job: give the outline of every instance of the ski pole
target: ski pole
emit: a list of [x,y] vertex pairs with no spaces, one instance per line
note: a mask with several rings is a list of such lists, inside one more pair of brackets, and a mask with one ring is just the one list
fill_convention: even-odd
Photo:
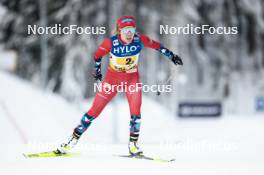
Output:
[[[176,76],[177,70],[176,68],[172,73],[163,84],[167,84],[174,76],[175,74]],[[162,93],[158,90],[156,95],[158,96]]]

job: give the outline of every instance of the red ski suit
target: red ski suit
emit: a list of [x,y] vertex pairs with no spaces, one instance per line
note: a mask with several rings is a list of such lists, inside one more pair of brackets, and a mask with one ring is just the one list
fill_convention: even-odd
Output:
[[[94,58],[96,62],[98,60],[110,53],[111,54],[109,67],[101,86],[108,85],[116,85],[125,84],[128,86],[132,85],[136,86],[136,83],[140,83],[140,81],[137,64],[139,54],[142,48],[146,47],[154,49],[159,50],[161,47],[160,43],[155,41],[144,35],[139,34],[135,34],[132,44],[125,44],[121,39],[119,35],[116,35],[110,38],[106,38],[100,45],[96,52]],[[101,112],[107,104],[117,93],[117,89],[112,89],[112,92],[107,91],[107,93],[103,87],[102,90],[97,92],[91,108],[89,110],[87,114],[96,118]],[[131,115],[140,116],[140,112],[142,97],[142,91],[140,90],[131,92],[128,87],[126,94],[128,101]],[[121,67],[117,65],[121,63]]]

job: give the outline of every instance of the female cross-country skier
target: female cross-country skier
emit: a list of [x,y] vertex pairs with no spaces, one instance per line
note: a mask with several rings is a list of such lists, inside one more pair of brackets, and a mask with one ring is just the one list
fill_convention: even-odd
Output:
[[[107,85],[118,85],[122,83],[128,86],[140,83],[138,68],[138,61],[141,50],[145,47],[155,49],[167,57],[176,65],[183,65],[181,58],[168,49],[163,46],[159,43],[142,34],[136,33],[136,24],[134,16],[123,16],[117,20],[116,28],[117,34],[109,38],[104,39],[104,40],[95,53],[94,58],[95,62],[94,73],[93,75],[96,80],[102,80],[101,67],[101,60],[105,55],[110,54],[109,67],[105,77],[102,82],[102,86]],[[92,105],[88,112],[83,115],[78,126],[74,130],[68,141],[59,146],[59,147],[56,151],[59,153],[66,153],[76,145],[80,137],[89,127],[94,119],[98,117],[101,112],[107,104],[117,93],[116,89],[107,92],[102,87],[101,91],[97,91]],[[126,94],[129,105],[131,117],[130,122],[130,134],[128,146],[130,155],[139,155],[143,153],[137,143],[140,131],[141,115],[140,107],[141,109],[142,92],[140,89],[136,91],[130,91],[129,87]]]

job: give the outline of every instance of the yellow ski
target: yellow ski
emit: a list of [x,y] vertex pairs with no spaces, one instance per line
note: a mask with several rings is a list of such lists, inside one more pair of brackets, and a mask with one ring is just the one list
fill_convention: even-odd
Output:
[[79,153],[60,153],[56,151],[49,151],[47,152],[31,153],[25,154],[27,153],[22,154],[25,156],[23,157],[30,158],[42,158],[49,157],[53,157],[66,156],[64,157],[73,156],[78,156],[81,154]]

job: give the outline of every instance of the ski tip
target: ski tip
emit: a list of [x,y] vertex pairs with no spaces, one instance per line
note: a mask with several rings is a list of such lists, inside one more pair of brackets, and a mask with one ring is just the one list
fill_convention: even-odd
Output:
[[173,162],[177,159],[167,159],[157,158],[153,158],[154,161],[167,163],[169,162]]
[[23,153],[22,156],[23,154],[24,158],[28,158],[27,154]]

